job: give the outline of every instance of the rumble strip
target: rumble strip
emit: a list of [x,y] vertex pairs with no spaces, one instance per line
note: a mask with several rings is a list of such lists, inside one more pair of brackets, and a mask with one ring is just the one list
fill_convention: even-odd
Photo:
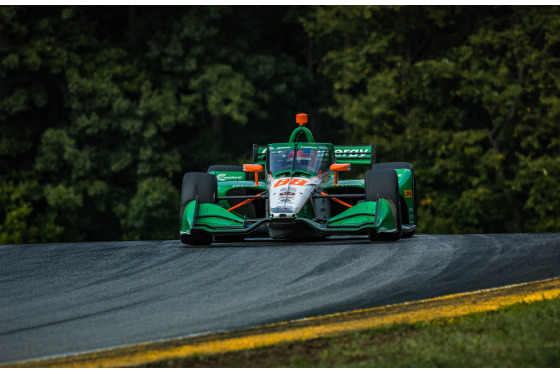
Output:
[[560,297],[560,277],[546,280],[451,295],[418,301],[328,315],[287,322],[272,324],[244,330],[134,345],[80,354],[72,356],[7,364],[0,367],[112,367],[133,366],[155,361],[198,354],[209,354],[256,348],[288,341],[313,339],[324,336],[394,324],[411,323],[426,320],[457,317],[472,313],[492,311],[515,303],[535,301]]

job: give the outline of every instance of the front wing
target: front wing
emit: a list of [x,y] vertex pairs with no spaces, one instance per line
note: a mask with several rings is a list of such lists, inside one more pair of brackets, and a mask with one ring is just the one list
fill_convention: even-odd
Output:
[[379,196],[376,202],[365,202],[359,203],[325,222],[321,222],[305,218],[263,218],[255,219],[243,218],[228,211],[219,205],[206,203],[199,204],[197,199],[190,202],[185,209],[180,234],[190,235],[194,232],[204,232],[209,234],[228,235],[249,235],[266,225],[270,223],[288,223],[302,224],[315,231],[325,235],[355,235],[367,233],[372,229],[379,233],[396,233],[395,207],[391,201]]

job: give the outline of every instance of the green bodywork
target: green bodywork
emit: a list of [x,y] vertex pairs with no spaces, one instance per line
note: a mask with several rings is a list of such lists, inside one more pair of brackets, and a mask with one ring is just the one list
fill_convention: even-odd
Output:
[[[307,217],[297,217],[311,227],[325,234],[351,234],[355,232],[361,232],[365,229],[373,229],[377,228],[377,232],[395,232],[396,226],[390,201],[381,198],[376,202],[366,202],[360,203],[331,218],[324,224],[320,224]],[[268,219],[263,219],[254,223],[249,223],[243,218],[216,204],[199,204],[195,201],[191,201],[187,206],[184,212],[181,234],[190,234],[194,228],[215,234],[249,234],[262,224],[271,221]]]
[[[406,205],[406,214],[408,217],[408,222],[412,225],[416,225],[416,218],[414,212],[414,198],[412,194],[413,188],[413,179],[412,172],[407,169],[396,169],[397,174],[399,183],[399,193],[401,197],[402,201],[404,201]],[[406,221],[403,213],[403,221]]]
[[[235,204],[229,200],[219,199],[235,189],[239,189],[234,195],[253,196],[267,191],[267,185],[263,179],[256,184],[251,173],[232,171],[214,171],[209,173],[216,175],[218,188],[216,200],[217,204],[200,204],[195,200],[190,202],[184,210],[181,233],[189,235],[195,230],[217,235],[249,235],[273,220],[267,215],[256,219],[243,216],[237,210],[227,211]],[[296,215],[295,220],[324,235],[341,234],[362,234],[372,230],[379,233],[393,233],[397,231],[393,204],[388,200],[378,197],[377,201],[360,201],[336,215],[325,220],[316,220],[311,198]],[[371,166],[375,158],[375,147],[371,145],[361,146],[336,146],[326,143],[315,143],[311,132],[302,126],[294,130],[288,143],[278,143],[267,146],[253,145],[253,163],[266,166],[267,149],[272,146],[292,145],[297,141],[298,147],[317,146],[332,152],[334,163],[348,163],[352,166]],[[412,195],[413,185],[412,173],[407,169],[397,169],[401,200],[406,204],[407,218],[403,217],[403,222],[415,227],[414,200]],[[322,186],[322,190],[329,194],[339,194],[349,188],[364,191],[364,180],[339,180],[336,186],[332,172]],[[291,173],[304,173],[296,170]],[[344,174],[339,173],[339,179]]]

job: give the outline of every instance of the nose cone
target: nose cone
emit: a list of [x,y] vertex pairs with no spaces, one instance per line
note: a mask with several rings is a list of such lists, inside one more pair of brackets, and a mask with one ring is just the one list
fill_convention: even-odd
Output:
[[287,181],[281,179],[277,186],[272,188],[269,197],[269,205],[271,216],[271,218],[294,218],[296,213],[303,207],[309,198],[313,190],[314,185],[307,185],[309,180],[305,178],[284,178],[289,180]]

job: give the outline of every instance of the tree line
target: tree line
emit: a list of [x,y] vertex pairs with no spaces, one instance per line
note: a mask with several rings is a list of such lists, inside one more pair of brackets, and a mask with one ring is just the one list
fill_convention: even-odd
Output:
[[180,185],[184,172],[205,171],[211,164],[240,164],[251,160],[252,145],[288,140],[296,113],[307,112],[315,139],[338,144],[377,144],[377,161],[409,161],[415,166],[419,204],[419,233],[434,234],[508,232],[551,232],[560,230],[560,171],[560,8],[551,6],[34,6],[0,6],[0,243],[157,239],[176,238]]

